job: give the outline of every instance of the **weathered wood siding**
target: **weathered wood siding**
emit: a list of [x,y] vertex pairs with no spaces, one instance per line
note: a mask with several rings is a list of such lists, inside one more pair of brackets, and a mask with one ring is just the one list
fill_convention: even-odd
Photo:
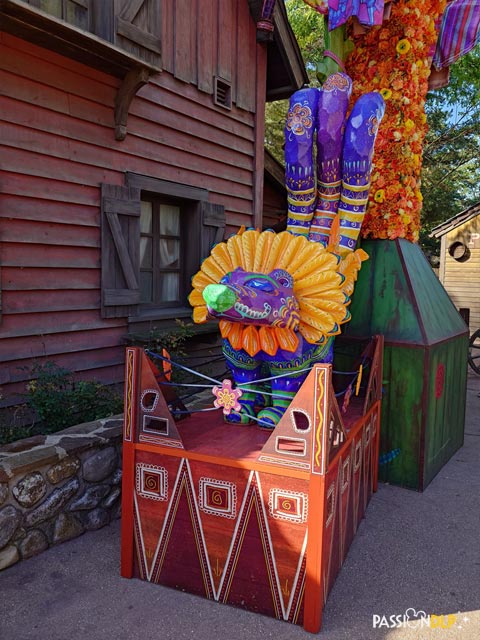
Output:
[[[108,75],[4,33],[0,35],[0,69],[2,90],[0,95],[1,191],[1,256],[2,320],[0,326],[0,382],[4,406],[13,404],[24,390],[31,362],[49,359],[78,372],[79,376],[111,383],[123,380],[123,338],[127,332],[126,319],[100,319],[100,182],[124,185],[124,172],[129,171],[210,190],[210,201],[225,205],[228,234],[241,224],[252,225],[254,180],[256,56],[255,27],[245,0],[197,0],[163,1],[163,62],[165,71],[152,79],[132,101],[128,122],[128,135],[122,143],[114,140],[114,101],[119,81]],[[214,105],[211,93],[214,74],[232,82],[233,103],[231,111]]]
[[[440,274],[440,279],[451,299],[458,309],[469,309],[469,327],[471,333],[480,327],[480,215],[479,215],[442,236],[442,248]],[[453,258],[449,253],[448,249],[454,242],[460,242],[466,245],[470,253],[468,259],[461,262]]]

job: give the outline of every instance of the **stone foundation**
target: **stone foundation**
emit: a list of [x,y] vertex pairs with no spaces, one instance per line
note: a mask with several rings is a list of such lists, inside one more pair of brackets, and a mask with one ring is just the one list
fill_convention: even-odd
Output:
[[118,416],[75,426],[52,435],[32,437],[0,447],[0,570],[42,552],[51,546],[73,538],[87,531],[101,528],[120,515],[122,416]]

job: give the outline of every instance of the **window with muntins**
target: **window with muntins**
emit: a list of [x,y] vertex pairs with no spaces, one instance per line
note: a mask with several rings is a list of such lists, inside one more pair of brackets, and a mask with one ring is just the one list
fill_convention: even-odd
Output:
[[181,231],[181,223],[182,207],[177,203],[142,196],[140,220],[140,304],[150,307],[166,307],[179,306],[183,302],[185,295],[185,271],[182,267],[184,263],[183,256],[184,250]]

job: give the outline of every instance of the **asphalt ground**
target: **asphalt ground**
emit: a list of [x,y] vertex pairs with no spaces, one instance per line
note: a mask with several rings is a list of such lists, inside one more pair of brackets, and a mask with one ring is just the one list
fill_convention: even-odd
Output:
[[[319,638],[323,640],[480,640],[480,396],[480,376],[469,374],[468,381],[465,443],[422,494],[383,484],[372,499],[324,610],[323,623]],[[53,548],[38,556],[14,565],[0,574],[0,640],[175,640],[246,639],[306,640],[311,636],[300,627],[149,583],[121,578],[119,571],[120,525],[117,521],[109,526]]]

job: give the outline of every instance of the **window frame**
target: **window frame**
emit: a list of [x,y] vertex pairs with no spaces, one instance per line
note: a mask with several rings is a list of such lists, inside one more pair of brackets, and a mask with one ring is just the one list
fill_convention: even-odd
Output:
[[[201,260],[199,236],[202,232],[201,204],[209,200],[209,190],[189,186],[126,171],[125,186],[140,188],[140,200],[152,199],[158,202],[174,204],[180,207],[180,298],[180,302],[175,302],[162,304],[141,302],[138,306],[138,314],[127,318],[129,322],[136,323],[146,320],[156,320],[191,317],[192,310],[187,300],[190,278],[199,269]],[[141,233],[138,240],[140,246]]]

